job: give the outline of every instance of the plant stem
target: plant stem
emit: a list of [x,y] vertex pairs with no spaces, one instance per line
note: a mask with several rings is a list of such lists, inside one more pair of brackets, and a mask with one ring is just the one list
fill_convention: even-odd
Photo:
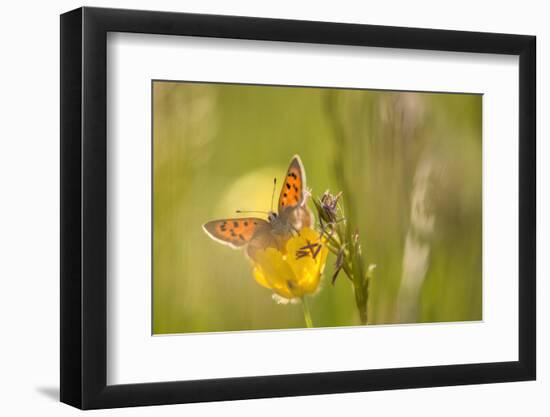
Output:
[[306,325],[308,328],[312,328],[314,327],[312,321],[311,316],[307,302],[305,296],[301,298],[303,310],[304,317],[306,324]]

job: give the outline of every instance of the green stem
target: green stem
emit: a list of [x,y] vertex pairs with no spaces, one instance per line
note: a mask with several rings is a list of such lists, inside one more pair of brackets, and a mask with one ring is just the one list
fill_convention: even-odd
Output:
[[[343,269],[346,275],[349,279],[353,281],[353,277],[352,268],[348,261],[346,256],[346,260],[345,260],[343,265]],[[331,253],[332,253],[336,256],[338,256],[340,250],[330,245],[327,245],[327,246]]]
[[334,247],[335,246],[327,245],[328,249],[335,255],[338,255],[339,251],[340,250]]
[[336,240],[334,236],[329,236],[325,234],[327,241],[328,242],[333,245],[339,247],[341,246],[339,241]]
[[304,317],[306,324],[306,325],[308,328],[312,328],[314,327],[313,324],[311,317],[311,316],[307,302],[305,296],[301,298],[303,310]]

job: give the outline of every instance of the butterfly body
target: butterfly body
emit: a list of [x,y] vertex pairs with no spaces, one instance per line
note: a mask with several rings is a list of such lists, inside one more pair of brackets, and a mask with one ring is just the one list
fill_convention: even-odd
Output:
[[278,205],[278,212],[271,211],[267,213],[268,220],[253,217],[224,219],[211,221],[203,225],[203,229],[212,239],[235,249],[247,246],[247,254],[252,257],[257,250],[273,247],[282,250],[286,241],[294,233],[298,233],[304,227],[310,227],[313,222],[313,216],[306,204],[309,194],[306,189],[305,172],[299,156],[295,155],[291,161],[280,194]]

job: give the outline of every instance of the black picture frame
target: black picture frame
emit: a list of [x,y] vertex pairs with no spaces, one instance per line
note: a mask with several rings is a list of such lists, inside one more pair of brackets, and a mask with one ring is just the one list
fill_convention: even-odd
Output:
[[[61,379],[61,401],[82,409],[89,409],[335,393],[533,380],[536,376],[536,60],[536,38],[531,36],[364,25],[163,12],[92,8],[84,7],[61,15],[61,274]],[[107,369],[107,180],[106,41],[108,32],[120,32],[276,41],[516,55],[519,59],[519,354],[519,361],[284,375],[120,385],[106,385]]]

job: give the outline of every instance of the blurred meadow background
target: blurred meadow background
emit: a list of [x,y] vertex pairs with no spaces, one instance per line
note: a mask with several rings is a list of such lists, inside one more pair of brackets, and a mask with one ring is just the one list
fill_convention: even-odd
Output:
[[[269,290],[255,282],[250,265],[243,253],[211,240],[200,227],[209,220],[237,216],[236,209],[263,210],[270,209],[273,178],[278,178],[277,196],[291,156],[299,154],[305,167],[308,185],[316,199],[326,190],[341,191],[347,218],[358,230],[364,262],[377,265],[369,284],[368,324],[384,324],[482,320],[482,95],[429,93],[153,81],[153,334],[297,328],[305,327],[301,305],[275,303]],[[352,287],[343,274],[331,285],[335,256],[329,255],[320,291],[308,300],[315,327],[360,325]]]

